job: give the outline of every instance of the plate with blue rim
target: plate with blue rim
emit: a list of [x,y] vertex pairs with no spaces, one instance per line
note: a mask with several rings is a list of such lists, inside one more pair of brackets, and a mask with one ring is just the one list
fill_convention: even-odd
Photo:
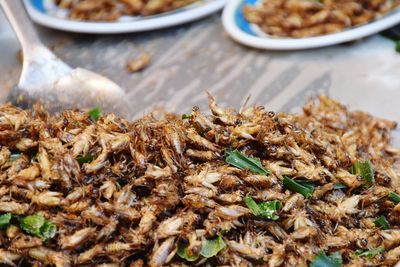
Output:
[[258,5],[263,0],[230,0],[225,7],[222,15],[223,25],[227,33],[236,41],[244,45],[260,49],[273,50],[297,50],[323,47],[352,41],[372,35],[388,29],[400,23],[400,9],[398,8],[381,17],[362,25],[349,28],[337,33],[323,35],[314,37],[296,38],[277,37],[269,35],[263,32],[258,26],[247,21],[244,16],[243,11],[244,6],[249,5]]
[[172,11],[152,16],[123,16],[116,21],[108,22],[81,21],[69,19],[67,15],[68,11],[59,7],[55,4],[55,0],[23,0],[29,14],[32,20],[41,25],[55,29],[73,32],[99,34],[110,34],[147,31],[170,27],[186,23],[205,17],[221,10],[224,6],[227,0],[201,0],[189,5]]

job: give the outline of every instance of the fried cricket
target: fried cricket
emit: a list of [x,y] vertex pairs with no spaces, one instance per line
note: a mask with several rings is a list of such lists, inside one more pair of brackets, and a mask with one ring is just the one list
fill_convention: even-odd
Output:
[[68,14],[69,18],[76,20],[101,21],[114,21],[125,15],[139,16],[137,15],[148,16],[166,12],[180,8],[200,0],[56,0],[56,4],[61,8],[68,9],[69,13]]
[[349,28],[365,24],[386,14],[392,11],[400,5],[400,1],[396,0],[298,0],[263,0],[257,5],[246,5],[243,10],[245,18],[251,23],[258,25],[262,31],[272,36],[298,38],[311,37],[339,32]]
[[328,261],[335,266],[394,266],[400,258],[400,179],[397,167],[400,151],[390,145],[391,132],[397,123],[357,111],[351,112],[339,103],[324,96],[305,105],[303,114],[274,113],[256,105],[239,112],[218,106],[210,95],[209,100],[212,115],[205,115],[197,108],[182,117],[166,113],[161,120],[149,115],[131,123],[112,114],[101,115],[99,109],[91,112],[68,110],[59,115],[50,115],[38,105],[31,112],[8,105],[0,106],[0,263],[9,266],[191,266],[315,266]]

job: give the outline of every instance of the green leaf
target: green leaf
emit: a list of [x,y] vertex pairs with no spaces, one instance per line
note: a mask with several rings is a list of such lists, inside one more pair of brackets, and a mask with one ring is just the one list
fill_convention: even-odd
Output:
[[191,115],[187,114],[182,114],[182,120],[189,119],[191,118]]
[[376,248],[367,250],[363,250],[359,249],[355,251],[355,255],[359,257],[366,257],[371,259],[375,257],[380,254],[382,254],[385,250],[383,246]]
[[178,256],[186,260],[187,261],[191,262],[196,261],[199,257],[199,255],[191,255],[190,251],[189,251],[187,246],[182,242],[179,242],[178,245],[178,250],[177,252]]
[[347,186],[341,183],[338,183],[334,185],[333,189],[337,190],[340,189],[346,189],[347,187]]
[[283,182],[283,183],[286,187],[292,191],[302,194],[305,198],[311,197],[314,191],[314,186],[309,183],[300,183],[286,176],[285,175]]
[[89,154],[87,155],[82,156],[78,158],[77,157],[77,161],[81,167],[84,163],[89,163],[93,161],[94,160],[94,156]]
[[263,168],[260,159],[246,156],[241,154],[240,152],[236,150],[232,151],[227,149],[226,153],[227,157],[226,158],[226,162],[238,168],[243,169],[249,170],[255,173],[263,175],[266,175],[270,173],[270,171]]
[[56,235],[57,229],[56,225],[48,221],[47,220],[41,228],[40,227],[41,237],[45,240],[52,238]]
[[307,181],[302,181],[296,180],[294,181],[305,187],[313,191],[315,190],[315,184],[313,182]]
[[251,211],[253,215],[258,216],[261,214],[261,210],[259,206],[257,204],[252,197],[248,196],[246,196],[245,198],[244,196],[244,201],[247,206]]
[[97,107],[94,108],[88,111],[88,113],[90,117],[93,121],[96,121],[100,118],[102,114],[102,112],[101,108]]
[[259,204],[260,208],[261,208],[261,212],[260,216],[273,220],[278,220],[279,218],[279,217],[276,213],[282,206],[281,202],[277,200],[275,200],[273,201],[263,202]]
[[262,202],[258,204],[254,201],[252,197],[248,196],[244,197],[244,201],[247,206],[251,211],[253,215],[258,216],[264,217],[273,220],[277,220],[280,218],[279,217],[276,213],[282,206],[281,202],[276,200],[272,201],[264,202]]
[[386,230],[390,229],[390,227],[389,223],[385,217],[384,216],[380,216],[379,218],[374,221],[374,224],[382,230]]
[[32,216],[27,216],[21,219],[20,222],[20,226],[22,229],[23,230],[28,233],[36,236],[40,236],[40,228],[44,225],[45,221],[46,221],[44,217],[40,215],[30,215]]
[[41,238],[45,240],[49,238],[51,238],[55,236],[57,230],[55,225],[52,223],[46,220],[42,215],[36,214],[34,215],[27,216],[21,219],[20,220],[20,225],[21,229],[28,233]]
[[400,53],[400,41],[398,40],[396,41],[395,42],[395,49],[397,53]]
[[310,267],[341,267],[343,263],[342,257],[340,253],[338,252],[333,253],[328,256],[329,255],[326,255],[324,251],[320,251],[311,263]]
[[10,223],[12,216],[10,213],[8,213],[0,215],[0,229],[4,229],[8,227],[10,224]]
[[359,175],[363,178],[367,187],[371,186],[375,181],[373,167],[369,160],[364,160],[366,161],[358,161],[351,167],[350,171],[352,174]]
[[219,235],[218,238],[211,240],[203,239],[202,242],[202,248],[200,254],[201,255],[206,258],[210,258],[218,254],[221,250],[225,248],[225,243],[223,240],[221,235]]
[[400,203],[400,195],[397,194],[393,192],[391,192],[390,194],[389,192],[388,198],[396,204]]

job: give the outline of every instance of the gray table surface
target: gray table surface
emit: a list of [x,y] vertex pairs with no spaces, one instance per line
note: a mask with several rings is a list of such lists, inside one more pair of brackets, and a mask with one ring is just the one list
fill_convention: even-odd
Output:
[[[37,28],[44,43],[51,48],[61,58],[74,67],[83,67],[100,73],[119,83],[127,91],[130,102],[130,109],[135,116],[140,116],[156,107],[162,107],[170,111],[181,113],[188,112],[194,104],[206,109],[207,101],[206,90],[210,91],[217,99],[220,104],[238,108],[242,105],[244,99],[250,96],[249,104],[261,104],[271,110],[296,111],[309,97],[321,93],[334,97],[356,109],[366,110],[376,115],[400,121],[400,75],[400,55],[395,52],[393,43],[378,35],[372,36],[354,43],[306,51],[281,52],[263,51],[243,47],[230,39],[223,29],[219,13],[207,18],[188,24],[173,28],[143,33],[136,33],[116,35],[90,35],[66,33],[44,28],[39,26]],[[4,101],[9,90],[17,81],[21,66],[16,57],[19,45],[4,16],[0,11],[0,100]],[[125,69],[126,62],[146,51],[152,55],[152,64],[142,72],[130,74]]]

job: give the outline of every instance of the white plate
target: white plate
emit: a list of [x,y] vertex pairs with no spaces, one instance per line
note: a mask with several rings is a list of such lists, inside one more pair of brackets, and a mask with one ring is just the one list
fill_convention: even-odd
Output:
[[257,4],[258,0],[230,0],[224,9],[223,14],[223,24],[225,29],[232,38],[238,42],[255,48],[273,50],[290,50],[307,49],[327,46],[355,40],[374,34],[392,27],[399,23],[400,23],[400,8],[378,19],[367,24],[356,27],[337,33],[315,37],[301,38],[302,39],[272,37],[262,32],[257,26],[246,21],[242,12],[243,6],[247,4],[252,5]]
[[90,22],[76,21],[68,19],[66,10],[60,9],[54,4],[54,0],[24,0],[25,5],[30,16],[35,22],[44,26],[61,30],[84,33],[106,34],[115,33],[138,32],[164,28],[181,24],[196,20],[216,12],[224,7],[226,0],[204,0],[173,11],[157,15],[147,17],[137,16],[127,16],[121,17],[117,22]]

